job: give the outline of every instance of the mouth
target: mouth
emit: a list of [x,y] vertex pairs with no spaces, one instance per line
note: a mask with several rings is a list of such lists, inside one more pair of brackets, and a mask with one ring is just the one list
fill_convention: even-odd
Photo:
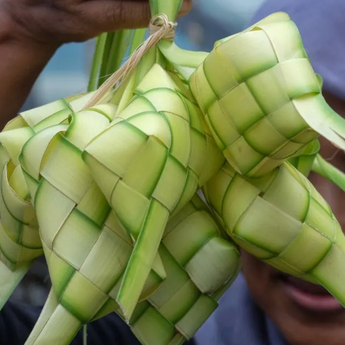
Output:
[[300,307],[309,311],[318,312],[328,312],[343,311],[345,310],[341,304],[324,288],[321,286],[302,280],[286,274],[280,274],[279,279],[283,287],[286,294],[292,302],[296,304]]

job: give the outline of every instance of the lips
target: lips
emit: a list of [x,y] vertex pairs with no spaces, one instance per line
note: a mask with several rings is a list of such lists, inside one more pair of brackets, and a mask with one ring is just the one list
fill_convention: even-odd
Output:
[[344,309],[340,303],[321,286],[293,277],[289,275],[282,274],[279,277],[282,283],[284,291],[290,300],[301,308],[306,309],[310,311],[321,312],[330,312],[339,311]]
[[322,286],[318,285],[299,279],[292,276],[287,275],[282,278],[285,282],[285,283],[302,291],[308,294],[319,295],[329,295],[328,291],[324,288]]

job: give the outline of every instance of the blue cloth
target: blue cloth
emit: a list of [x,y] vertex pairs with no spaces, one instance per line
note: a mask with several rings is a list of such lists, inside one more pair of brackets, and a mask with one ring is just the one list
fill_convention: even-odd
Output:
[[272,13],[282,11],[288,13],[291,18],[296,24],[301,34],[303,42],[315,71],[321,75],[324,81],[323,89],[345,100],[345,39],[344,35],[345,29],[345,22],[344,18],[345,8],[345,0],[267,0],[251,20],[251,24],[255,23]]
[[221,299],[219,307],[211,317],[206,322],[203,327],[199,330],[194,338],[196,345],[283,345],[289,345],[283,338],[276,326],[263,312],[254,302],[247,287],[245,280],[242,274],[241,274]]

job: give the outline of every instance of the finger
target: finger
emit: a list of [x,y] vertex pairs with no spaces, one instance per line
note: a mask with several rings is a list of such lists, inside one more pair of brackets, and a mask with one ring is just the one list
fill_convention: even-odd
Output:
[[[122,29],[127,29],[148,27],[149,22],[151,17],[150,8],[148,0],[121,0],[115,1],[94,0],[85,2],[81,5],[83,13],[86,17],[95,27],[98,32],[110,32]],[[179,18],[184,16],[192,9],[192,0],[185,0],[181,7]]]
[[184,0],[183,5],[182,3],[181,9],[179,13],[178,18],[180,18],[186,15],[192,10],[192,6],[193,6],[192,0]]
[[110,32],[122,29],[127,29],[147,27],[150,19],[150,9],[148,1],[142,1],[138,0],[134,1],[114,1],[95,0],[82,3],[80,6],[83,15],[92,26],[99,32]]

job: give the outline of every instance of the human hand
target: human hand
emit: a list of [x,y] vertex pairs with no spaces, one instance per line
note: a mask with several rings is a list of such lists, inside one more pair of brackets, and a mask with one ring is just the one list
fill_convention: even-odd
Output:
[[[0,27],[4,22],[9,27],[7,31],[13,38],[35,43],[42,43],[45,45],[57,47],[64,43],[75,41],[84,41],[94,37],[103,32],[109,32],[127,28],[135,28],[147,26],[150,18],[150,10],[148,0],[14,0],[0,0]],[[191,8],[192,0],[185,0],[181,10],[181,15],[186,14]]]
[[[1,80],[4,87],[0,87],[0,103],[1,107],[0,128],[4,126],[6,122],[15,116],[24,102],[37,77],[52,56],[62,44],[75,41],[84,41],[105,32],[115,31],[126,28],[135,28],[148,26],[150,18],[149,0],[0,0],[0,54],[1,58],[0,69]],[[180,15],[186,14],[191,8],[192,0],[185,0]]]

